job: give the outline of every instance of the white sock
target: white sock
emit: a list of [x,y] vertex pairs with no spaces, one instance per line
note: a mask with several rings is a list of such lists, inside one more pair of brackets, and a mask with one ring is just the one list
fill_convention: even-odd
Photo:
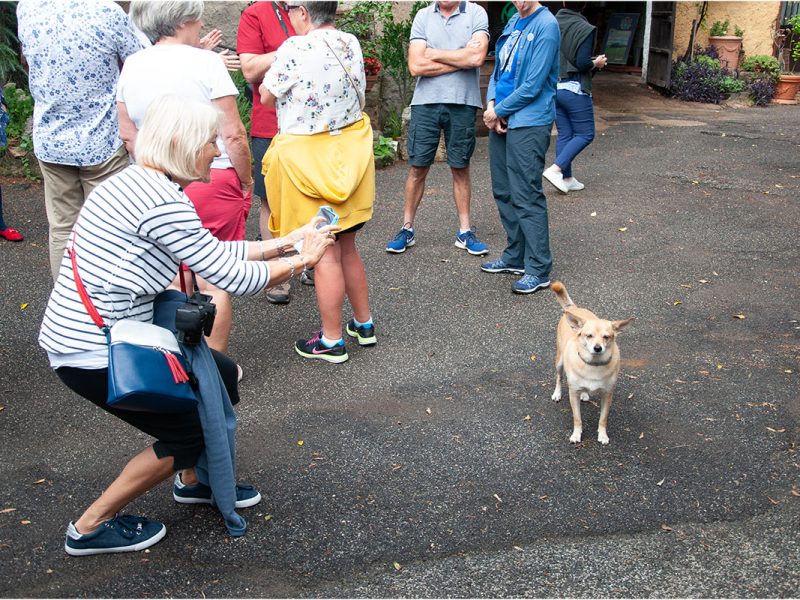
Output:
[[337,340],[332,340],[328,338],[323,335],[321,338],[322,343],[328,348],[332,348],[337,345],[342,344],[343,344],[343,340],[344,339],[340,338]]
[[359,327],[369,326],[373,325],[373,321],[371,315],[370,315],[369,319],[365,322],[364,323],[360,322],[354,317],[353,316],[353,321],[356,326]]
[[472,230],[470,229],[461,229],[460,227],[459,231],[459,235],[462,235]]

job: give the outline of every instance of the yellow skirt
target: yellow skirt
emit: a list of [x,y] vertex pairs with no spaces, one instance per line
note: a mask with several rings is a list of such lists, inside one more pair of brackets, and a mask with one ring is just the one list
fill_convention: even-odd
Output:
[[371,219],[375,194],[375,177],[373,151],[373,134],[369,118],[365,113],[363,119],[334,133],[326,132],[310,135],[277,134],[263,159],[262,168],[270,211],[269,227],[273,235],[284,235],[304,225],[325,205],[330,205],[339,217],[339,226],[345,230]]

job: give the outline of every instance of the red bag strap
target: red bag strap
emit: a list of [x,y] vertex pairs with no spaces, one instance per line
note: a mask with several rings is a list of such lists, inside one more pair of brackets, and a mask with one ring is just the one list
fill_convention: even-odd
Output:
[[85,308],[95,324],[101,329],[105,330],[107,327],[103,319],[94,306],[79,275],[77,265],[76,253],[74,247],[74,241],[77,236],[76,230],[73,230],[73,239],[67,250],[70,257],[73,272],[77,290]]

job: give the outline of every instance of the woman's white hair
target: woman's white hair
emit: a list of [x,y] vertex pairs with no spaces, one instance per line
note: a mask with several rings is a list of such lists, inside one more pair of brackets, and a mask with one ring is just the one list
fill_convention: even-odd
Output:
[[148,38],[153,44],[163,37],[172,37],[176,35],[177,28],[184,23],[201,20],[204,9],[204,2],[200,0],[133,0],[130,5],[129,16],[133,22]]
[[137,164],[158,169],[175,178],[187,181],[197,181],[202,179],[206,174],[204,169],[198,169],[198,159],[206,144],[217,137],[221,114],[219,110],[213,106],[200,101],[175,95],[164,95],[153,100],[147,109],[141,127],[136,135],[135,152]]

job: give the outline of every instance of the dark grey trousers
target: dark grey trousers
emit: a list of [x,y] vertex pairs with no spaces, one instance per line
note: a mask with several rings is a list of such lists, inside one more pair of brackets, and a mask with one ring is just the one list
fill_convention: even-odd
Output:
[[542,175],[546,153],[550,143],[551,126],[533,126],[521,128],[509,129],[504,136],[490,131],[489,148],[493,194],[498,208],[502,224],[507,234],[507,246],[500,257],[507,265],[524,268],[527,275],[549,276],[552,268],[552,258],[550,250],[547,203],[542,188]]

